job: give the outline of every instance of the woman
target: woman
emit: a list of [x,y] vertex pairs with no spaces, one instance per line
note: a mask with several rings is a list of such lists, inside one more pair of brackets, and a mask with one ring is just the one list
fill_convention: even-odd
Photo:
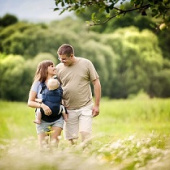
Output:
[[[62,116],[60,116],[56,113],[57,114],[52,114],[51,110],[48,106],[43,103],[39,103],[36,99],[42,99],[42,91],[45,92],[49,89],[45,88],[44,90],[44,86],[41,85],[44,84],[46,85],[49,79],[56,75],[56,69],[53,62],[49,60],[45,60],[41,62],[40,62],[37,68],[37,70],[35,74],[34,81],[31,87],[29,95],[28,104],[29,107],[36,108],[36,112],[39,112],[41,107],[44,111],[44,116],[43,114],[41,122],[40,124],[36,124],[36,126],[38,137],[40,146],[41,148],[44,140],[45,142],[45,137],[49,134],[47,133],[49,130],[52,131],[51,136],[51,140],[54,140],[57,145],[59,141],[58,136],[60,136],[63,128],[64,121]],[[50,126],[50,130],[49,128]]]

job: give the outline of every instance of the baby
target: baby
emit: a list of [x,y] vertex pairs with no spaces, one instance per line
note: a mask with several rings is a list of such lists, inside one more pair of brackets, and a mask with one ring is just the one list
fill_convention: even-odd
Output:
[[[45,104],[52,110],[52,114],[62,114],[63,117],[66,122],[67,120],[67,112],[65,108],[61,103],[62,98],[62,91],[63,93],[61,86],[60,88],[60,84],[58,80],[54,78],[52,78],[48,80],[47,85],[44,84],[46,83],[41,83],[42,87],[41,94],[42,92],[42,99],[37,99],[34,101],[41,103],[43,102]],[[44,110],[41,108],[36,110],[36,121],[35,119],[34,123],[39,124],[41,123],[42,114],[44,114]]]

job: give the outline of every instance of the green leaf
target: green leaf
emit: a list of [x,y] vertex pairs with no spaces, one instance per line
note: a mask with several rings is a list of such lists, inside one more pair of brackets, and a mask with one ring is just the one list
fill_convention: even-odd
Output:
[[62,0],[61,6],[62,4],[62,7],[66,5],[65,4]]
[[110,18],[110,13],[108,14],[106,14],[106,18]]
[[91,18],[93,20],[95,20],[96,16],[96,13],[92,13]]
[[110,8],[107,6],[105,9],[108,14],[110,12]]
[[55,11],[59,10],[59,8],[54,8],[54,12]]
[[158,14],[158,10],[156,9],[152,9],[152,17],[156,16]]

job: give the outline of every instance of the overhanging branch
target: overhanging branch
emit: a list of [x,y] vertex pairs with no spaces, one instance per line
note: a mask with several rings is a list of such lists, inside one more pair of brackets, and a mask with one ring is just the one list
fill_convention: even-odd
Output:
[[117,14],[114,15],[110,17],[104,21],[103,22],[90,24],[90,26],[94,26],[106,24],[106,23],[117,16],[124,14],[125,16],[126,13],[138,10],[146,10],[147,9],[152,5],[148,4],[146,5],[144,5],[137,8],[127,9],[129,10],[123,10],[115,7],[112,9],[114,9],[118,11]]

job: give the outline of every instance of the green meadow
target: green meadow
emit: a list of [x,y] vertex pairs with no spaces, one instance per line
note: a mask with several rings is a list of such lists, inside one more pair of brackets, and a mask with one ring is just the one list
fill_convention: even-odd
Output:
[[58,149],[51,145],[51,149],[47,148],[42,152],[39,151],[37,141],[37,137],[34,122],[34,109],[28,107],[26,103],[20,102],[14,102],[0,101],[0,169],[3,170],[12,169],[16,170],[21,169],[27,170],[31,169],[50,170],[101,170],[128,169],[126,170],[137,169],[162,169],[170,169],[170,165],[169,161],[170,157],[170,138],[169,134],[170,130],[170,99],[160,99],[136,98],[138,99],[118,100],[101,99],[100,115],[93,120],[93,134],[90,142],[82,143],[79,140],[77,146],[71,146],[61,135]]

